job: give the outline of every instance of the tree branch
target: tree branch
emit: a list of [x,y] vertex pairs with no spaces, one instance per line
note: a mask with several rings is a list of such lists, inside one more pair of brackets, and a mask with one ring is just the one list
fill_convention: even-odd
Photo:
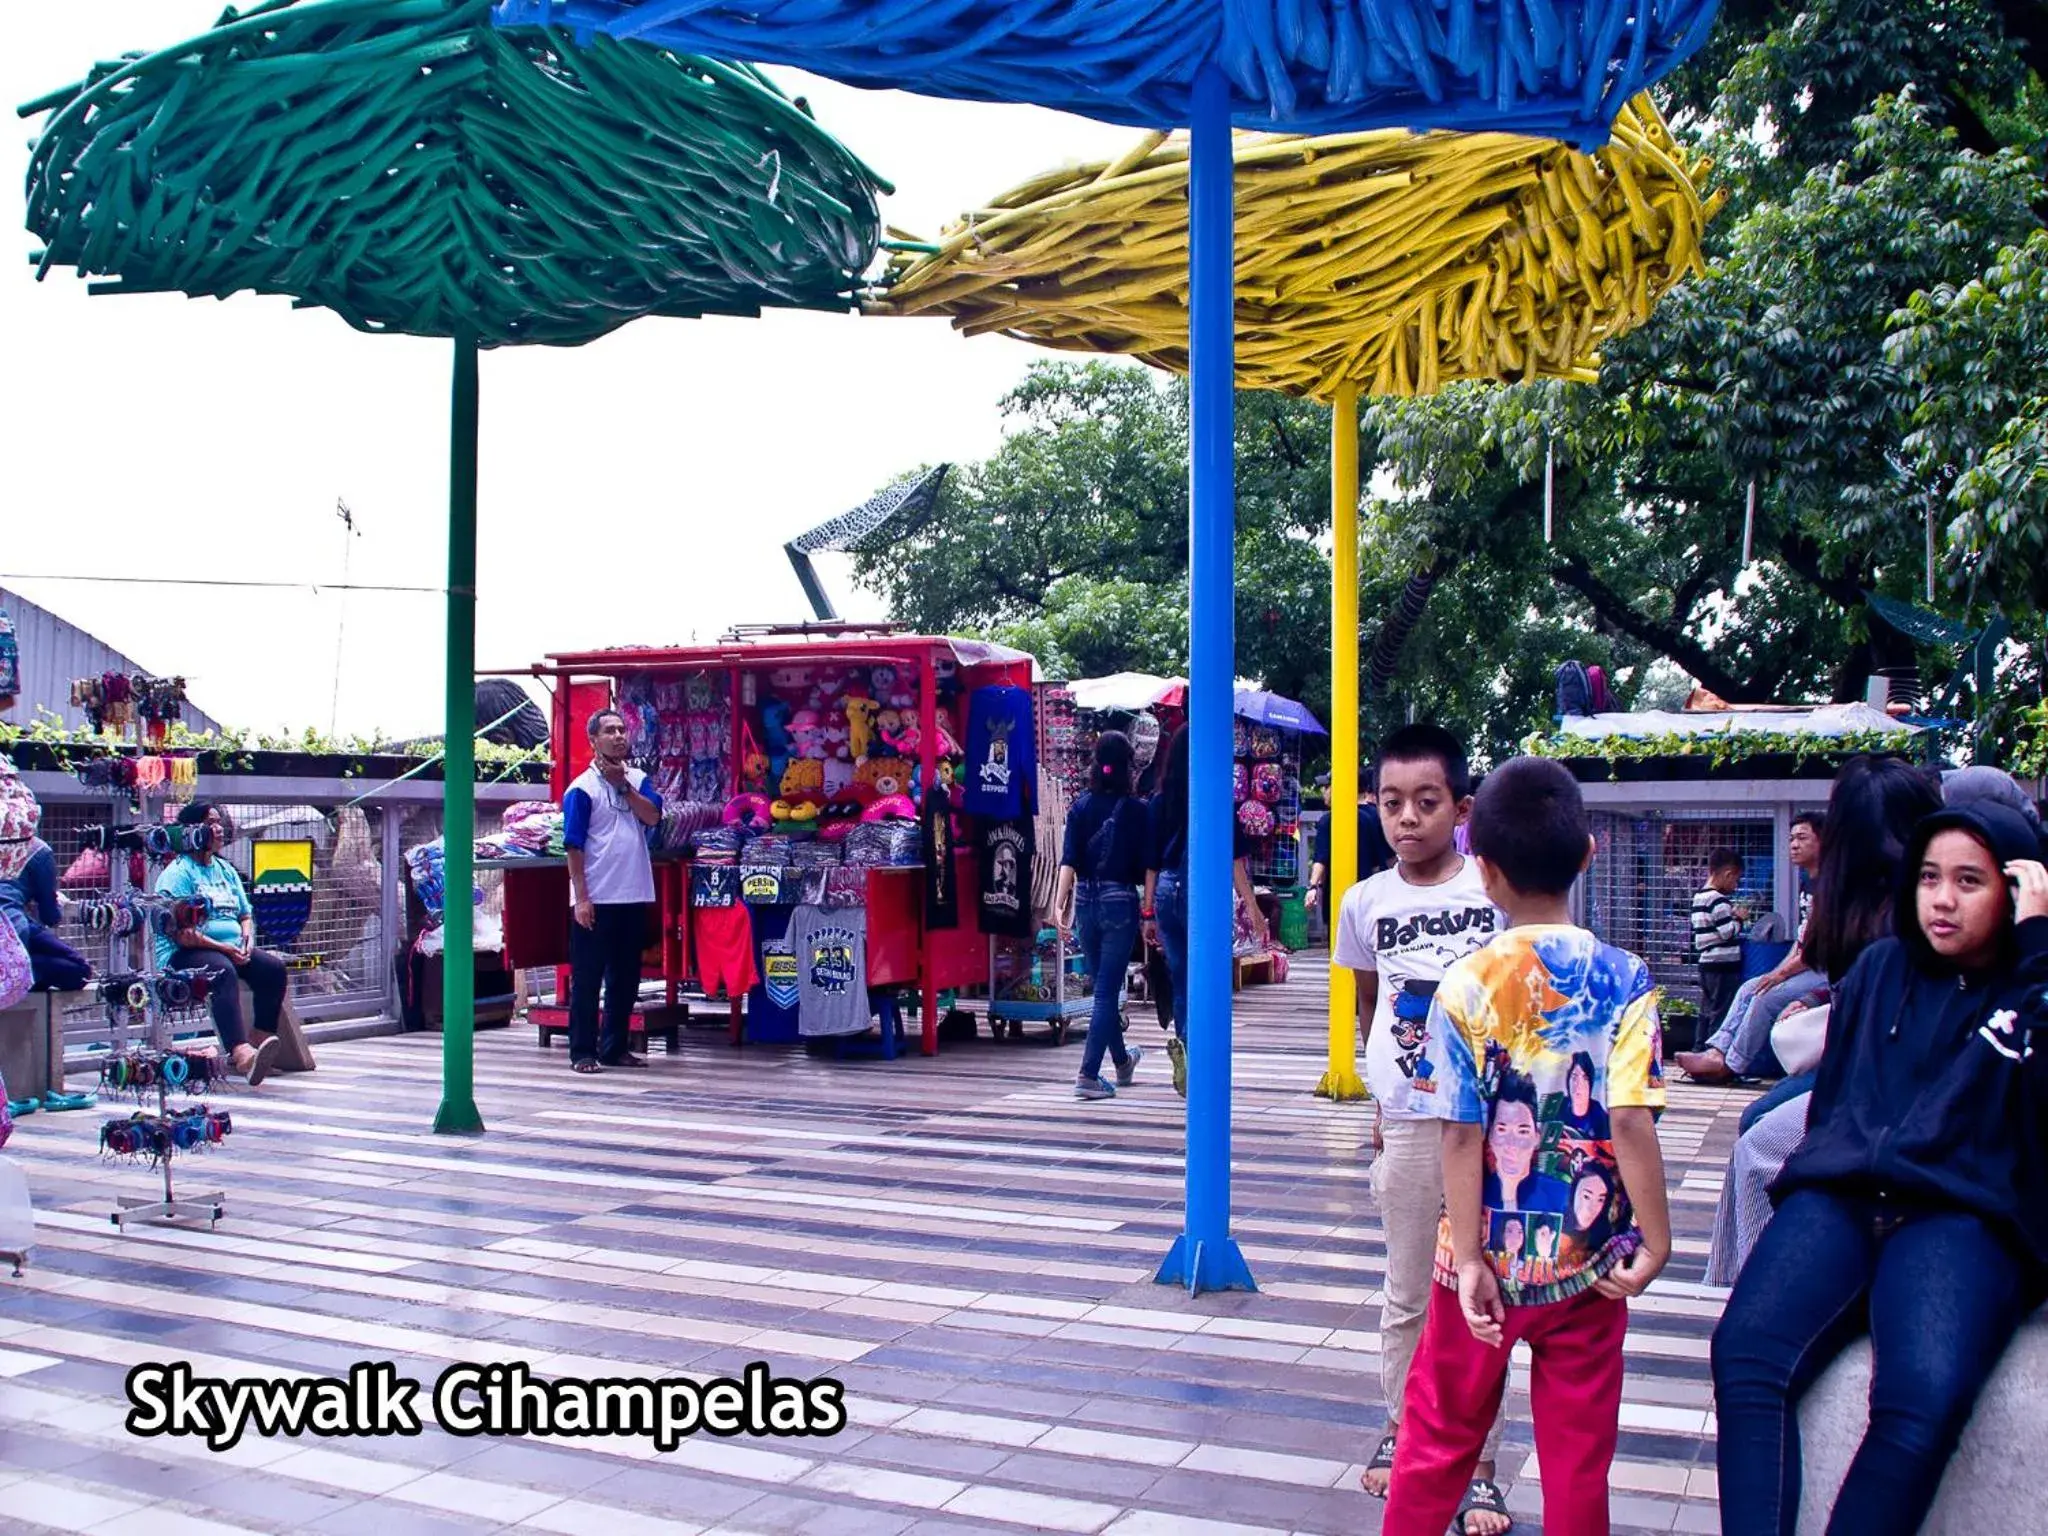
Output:
[[1550,575],[1555,582],[1581,595],[1614,629],[1647,646],[1681,666],[1705,686],[1732,703],[1769,702],[1750,681],[1728,672],[1703,645],[1672,625],[1657,622],[1642,615],[1595,574],[1580,555],[1573,554],[1551,568]]

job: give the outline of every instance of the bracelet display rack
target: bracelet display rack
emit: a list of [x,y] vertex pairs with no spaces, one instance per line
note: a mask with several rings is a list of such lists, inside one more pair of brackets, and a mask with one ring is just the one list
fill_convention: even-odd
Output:
[[[102,1094],[136,1093],[145,1105],[153,1092],[156,1110],[102,1122],[101,1147],[108,1154],[153,1162],[162,1176],[162,1198],[119,1197],[109,1222],[125,1231],[130,1223],[179,1224],[204,1220],[210,1231],[225,1214],[224,1192],[180,1193],[174,1180],[174,1163],[180,1155],[219,1143],[233,1130],[230,1117],[203,1104],[175,1112],[170,1101],[174,1089],[192,1095],[225,1080],[226,1063],[209,1052],[186,1052],[176,1046],[175,1019],[204,1002],[204,980],[193,973],[163,972],[156,963],[153,938],[163,924],[177,922],[174,903],[135,890],[127,876],[130,850],[109,848],[109,911],[127,915],[109,953],[118,961],[123,935],[129,943],[128,971],[103,983],[102,997],[112,1022],[112,1052],[102,1065]],[[143,790],[132,796],[141,829],[160,824],[160,797]],[[128,806],[128,792],[115,790],[110,829]],[[161,858],[176,850],[163,836],[148,845],[147,854]],[[131,1048],[130,1031],[139,1028],[140,1044]]]

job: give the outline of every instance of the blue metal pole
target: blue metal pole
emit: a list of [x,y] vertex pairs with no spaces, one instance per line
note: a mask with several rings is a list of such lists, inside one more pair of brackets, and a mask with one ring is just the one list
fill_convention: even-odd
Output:
[[1234,663],[1234,302],[1233,153],[1228,82],[1220,68],[1206,64],[1194,81],[1190,183],[1191,479],[1189,724],[1191,777],[1188,849],[1189,1062],[1185,1226],[1155,1277],[1158,1283],[1185,1285],[1190,1292],[1257,1289],[1243,1255],[1230,1235],[1232,862],[1233,814],[1231,791]]

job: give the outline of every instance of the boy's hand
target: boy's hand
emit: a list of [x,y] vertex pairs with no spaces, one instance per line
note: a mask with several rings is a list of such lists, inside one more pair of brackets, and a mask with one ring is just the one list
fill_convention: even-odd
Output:
[[1668,1261],[1668,1252],[1656,1252],[1647,1244],[1643,1244],[1625,1259],[1622,1264],[1595,1283],[1594,1290],[1612,1299],[1627,1300],[1639,1295],[1652,1283]]
[[1457,1273],[1460,1305],[1465,1322],[1476,1340],[1491,1347],[1500,1347],[1504,1340],[1505,1309],[1501,1300],[1497,1277],[1490,1263],[1481,1258],[1460,1263]]

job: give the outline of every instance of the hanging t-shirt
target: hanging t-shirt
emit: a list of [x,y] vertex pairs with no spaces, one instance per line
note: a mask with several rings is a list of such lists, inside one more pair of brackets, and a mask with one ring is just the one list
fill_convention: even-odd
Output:
[[978,902],[980,926],[985,933],[1015,937],[1031,937],[1036,930],[1031,895],[1036,838],[1033,818],[1027,815],[982,823],[978,830]]
[[834,910],[801,906],[792,918],[786,939],[796,959],[799,1032],[806,1039],[863,1033],[872,1021],[866,979],[867,911],[861,907]]
[[959,923],[959,907],[951,806],[944,794],[927,794],[920,812],[921,847],[925,926],[930,929],[955,929]]
[[691,905],[700,909],[730,908],[739,900],[740,872],[736,866],[698,864],[691,866]]
[[1036,747],[1032,694],[1023,687],[1005,685],[979,688],[969,695],[966,762],[963,771],[963,810],[977,816],[1001,818],[1015,817],[1033,806],[1036,794]]
[[[1613,1109],[1662,1109],[1665,1100],[1655,982],[1641,959],[1571,925],[1533,925],[1509,930],[1450,968],[1439,987],[1413,1089],[1415,1104],[1443,1120],[1485,1127],[1483,1195],[1487,1259],[1495,1268],[1505,1305],[1537,1305],[1565,1300],[1586,1290],[1640,1248],[1642,1235],[1621,1177],[1608,1123]],[[1454,1288],[1456,1277],[1447,1223],[1440,1224],[1435,1279]]]
[[1333,962],[1354,970],[1378,973],[1378,991],[1366,1052],[1366,1076],[1374,1098],[1388,1118],[1424,1118],[1430,1111],[1411,1104],[1411,1083],[1423,1057],[1430,1006],[1442,977],[1453,963],[1485,945],[1507,926],[1504,917],[1486,896],[1476,862],[1467,858],[1452,879],[1436,885],[1412,885],[1394,868],[1355,884],[1341,900]]
[[759,978],[747,999],[746,1033],[749,1042],[783,1043],[798,1040],[799,985],[795,955],[786,934],[795,909],[787,907],[766,907],[752,910]]

